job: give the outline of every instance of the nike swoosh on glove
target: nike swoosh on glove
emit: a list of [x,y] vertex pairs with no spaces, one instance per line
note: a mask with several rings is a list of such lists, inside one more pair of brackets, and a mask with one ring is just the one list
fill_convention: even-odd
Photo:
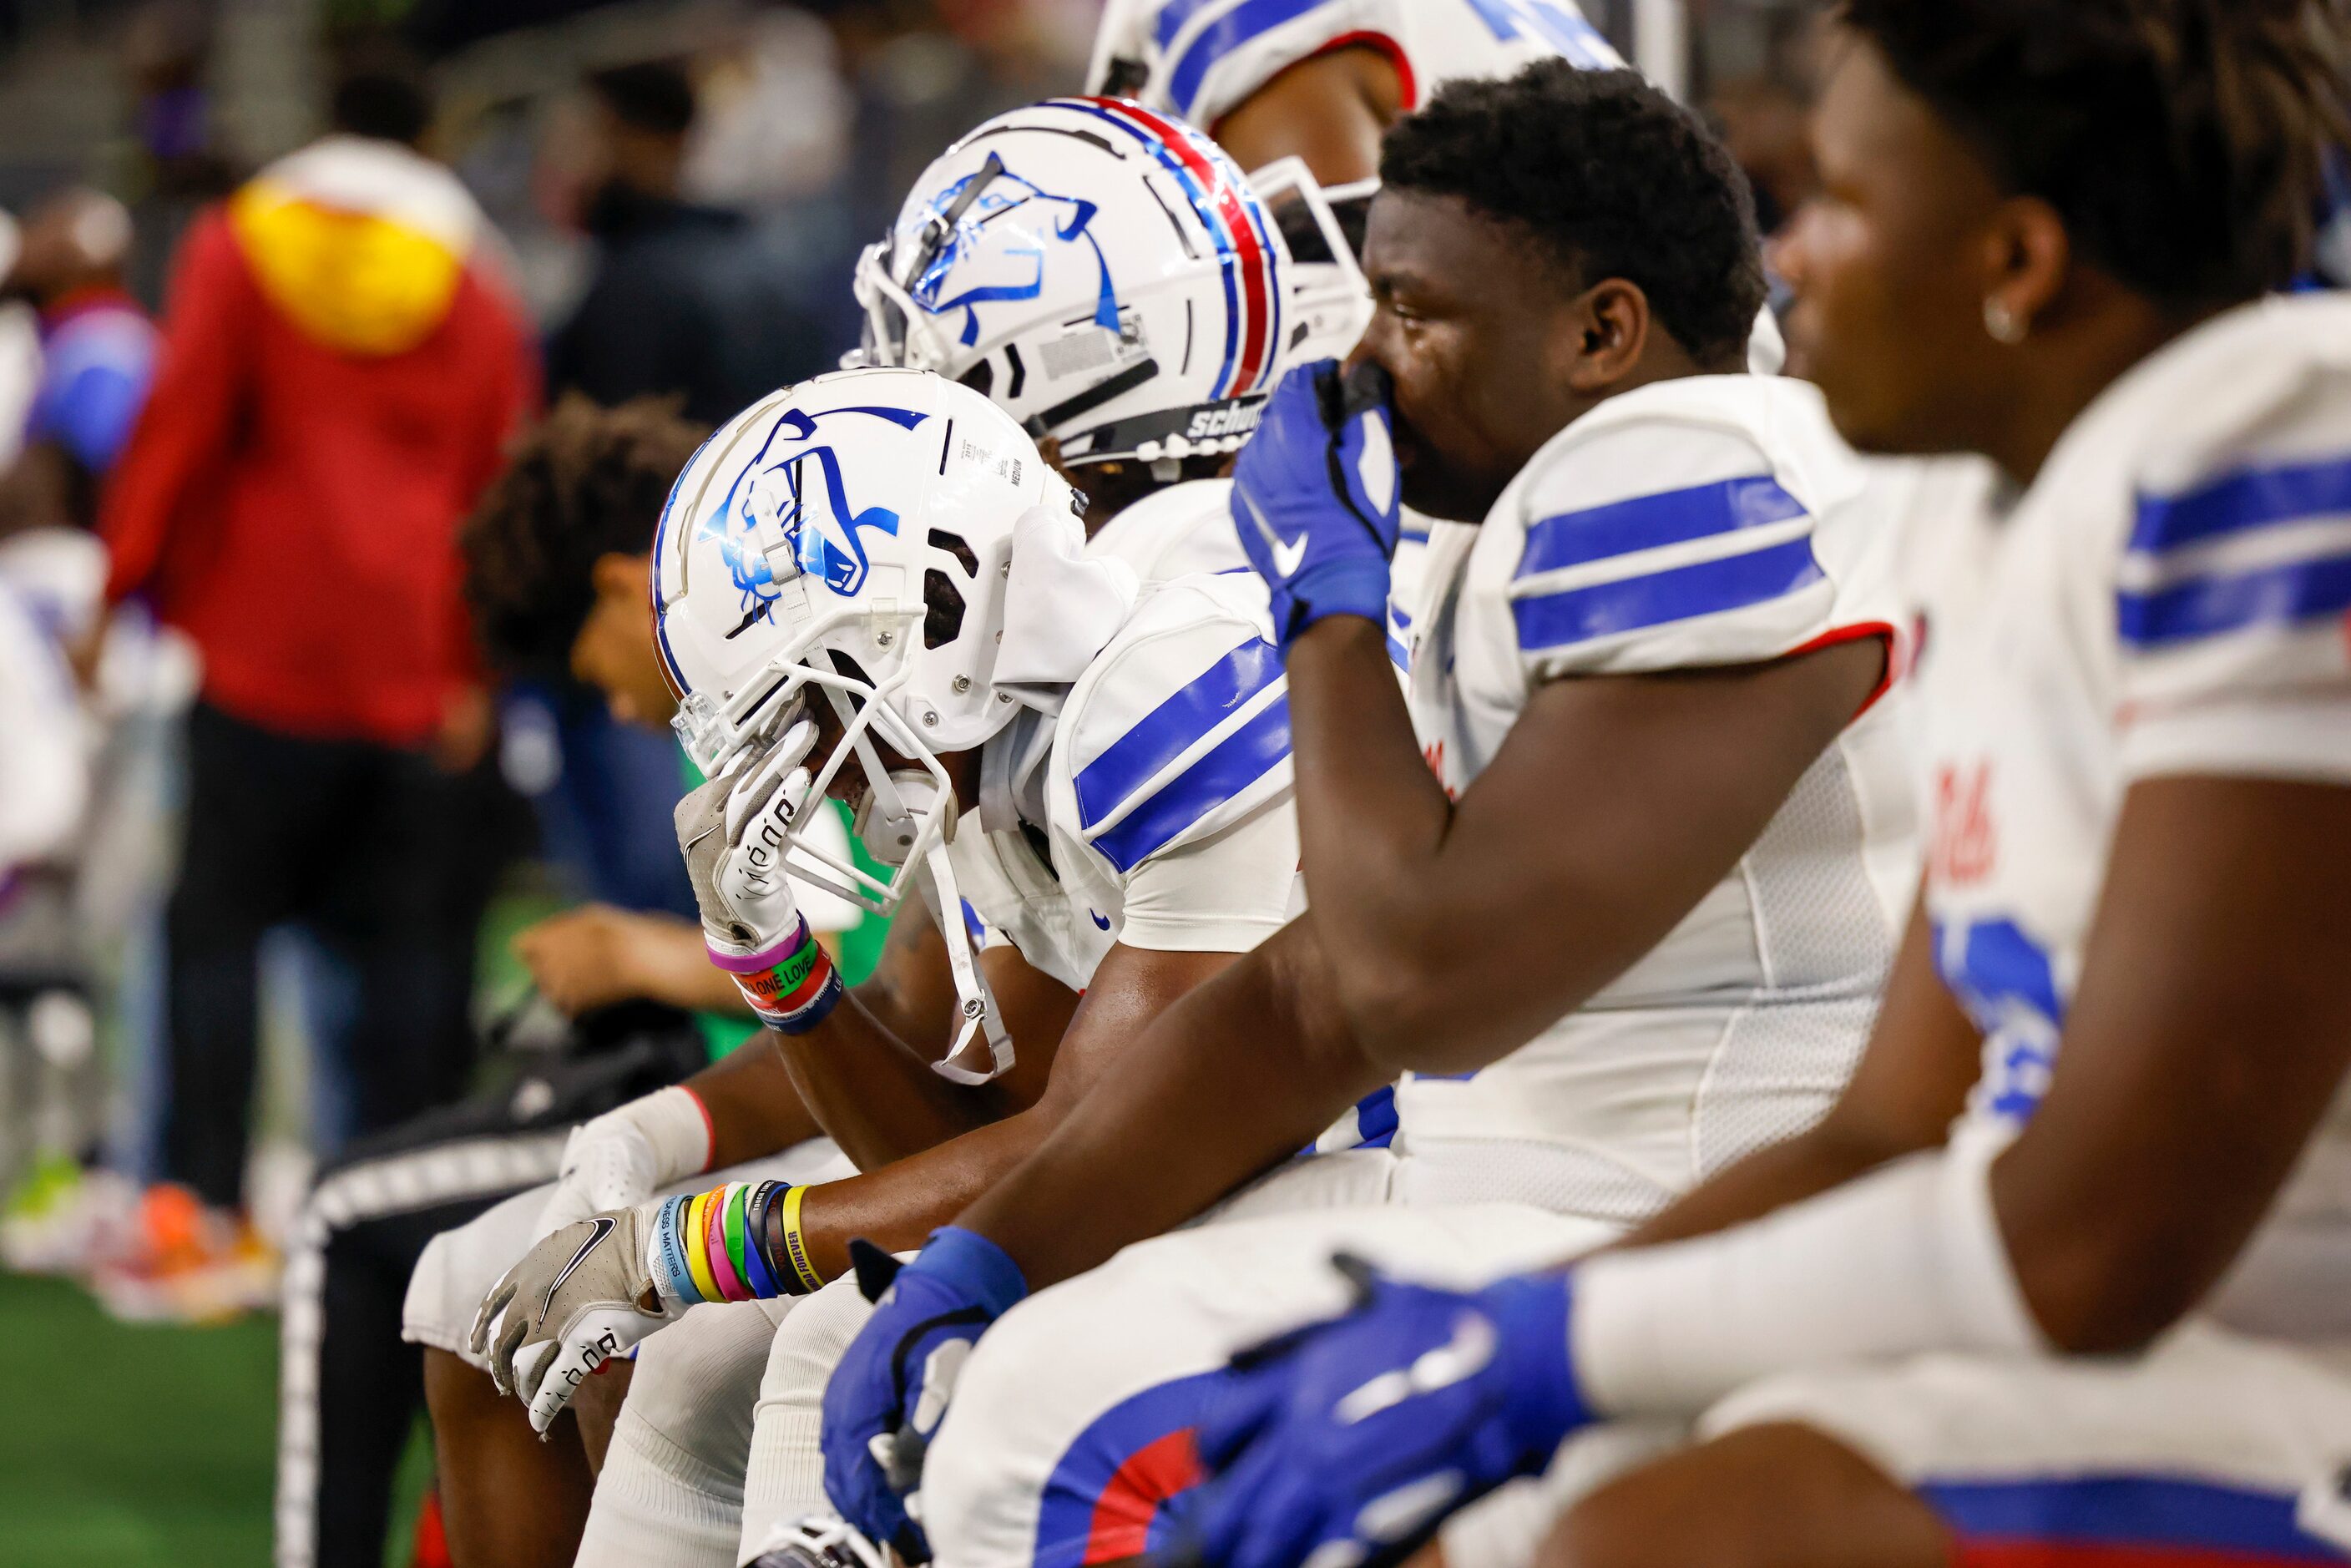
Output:
[[1270,588],[1278,642],[1284,650],[1309,626],[1332,614],[1354,614],[1381,622],[1389,597],[1389,570],[1400,533],[1399,476],[1392,444],[1388,411],[1391,385],[1384,372],[1368,364],[1343,377],[1338,361],[1327,360],[1291,370],[1269,398],[1257,431],[1242,449],[1236,466],[1231,505],[1238,538],[1251,564]]
[[526,1402],[533,1429],[543,1435],[587,1376],[683,1314],[687,1303],[664,1292],[648,1266],[647,1249],[658,1204],[592,1217],[543,1239],[493,1288],[478,1312],[470,1341],[475,1354],[486,1357],[496,1386]]
[[821,1438],[826,1491],[842,1516],[872,1541],[887,1543],[908,1563],[926,1563],[931,1553],[915,1516],[924,1456],[946,1412],[955,1380],[984,1329],[1027,1294],[1019,1266],[996,1244],[973,1231],[949,1226],[937,1230],[914,1261],[904,1265],[866,1241],[851,1243],[860,1287],[877,1307],[836,1368],[823,1396]]
[[1237,1358],[1213,1396],[1197,1434],[1201,1459],[1214,1478],[1201,1496],[1176,1554],[1218,1568],[1356,1568],[1401,1563],[1424,1545],[1448,1514],[1517,1476],[1541,1471],[1567,1436],[1592,1420],[1569,1362],[1570,1277],[1554,1273],[1509,1279],[1475,1292],[1409,1285],[1343,1256],[1334,1262],[1356,1282],[1360,1302],[1349,1315],[1292,1333]]

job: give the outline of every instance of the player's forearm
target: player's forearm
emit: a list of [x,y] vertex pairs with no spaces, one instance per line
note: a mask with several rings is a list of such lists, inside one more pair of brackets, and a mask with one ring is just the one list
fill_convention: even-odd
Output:
[[1033,1154],[956,1218],[956,1223],[988,1237],[1018,1260],[1032,1290],[1092,1269],[1128,1243],[1154,1236],[1192,1218],[1247,1180],[1297,1153],[1351,1103],[1386,1080],[1358,1051],[1336,1009],[1310,915],[1166,1009]]
[[956,1086],[935,1073],[929,1063],[875,1020],[852,994],[817,1028],[800,1036],[773,1035],[792,1085],[818,1124],[863,1172],[938,1145],[985,1124],[1001,1113],[999,1097]]
[[795,1087],[770,1038],[763,1031],[686,1081],[684,1085],[700,1102],[709,1120],[712,1169],[768,1156],[820,1134],[821,1130]]
[[1312,627],[1293,644],[1287,664],[1303,870],[1317,924],[1327,938],[1338,1003],[1367,1046],[1392,1030],[1412,1030],[1426,990],[1432,942],[1442,935],[1442,855],[1452,810],[1438,781],[1423,758],[1387,653],[1385,629],[1358,616],[1333,616]]
[[799,1220],[811,1265],[829,1281],[849,1271],[848,1242],[861,1237],[895,1252],[918,1249],[935,1228],[948,1223],[1040,1145],[1061,1117],[1049,1102],[968,1132],[890,1165],[869,1170],[857,1176],[810,1187],[803,1200]]

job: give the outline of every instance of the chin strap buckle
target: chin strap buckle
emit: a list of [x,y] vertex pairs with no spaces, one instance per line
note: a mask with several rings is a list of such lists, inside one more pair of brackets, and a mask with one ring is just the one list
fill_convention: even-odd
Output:
[[[924,892],[946,946],[956,990],[960,1020],[956,1037],[946,1055],[933,1064],[933,1071],[948,1081],[966,1085],[985,1084],[1005,1074],[1015,1063],[1014,1043],[1004,1027],[996,999],[977,967],[946,845],[943,841],[929,852],[925,862]],[[971,1062],[975,1036],[985,1037],[987,1066],[984,1071]]]

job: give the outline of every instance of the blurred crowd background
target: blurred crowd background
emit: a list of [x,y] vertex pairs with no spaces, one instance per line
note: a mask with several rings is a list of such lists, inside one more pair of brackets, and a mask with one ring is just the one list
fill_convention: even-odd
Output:
[[[537,1061],[577,1045],[576,1019],[664,989],[621,957],[647,925],[692,913],[668,819],[686,776],[676,747],[577,658],[527,669],[485,657],[465,626],[459,536],[514,443],[566,398],[657,398],[698,425],[836,362],[859,332],[850,269],[927,160],[987,114],[1081,84],[1101,0],[0,0],[0,773],[40,809],[0,819],[0,1402],[39,1417],[0,1422],[0,1563],[260,1562],[266,1553],[273,1308],[305,1192],[353,1144],[469,1095],[522,1092]],[[1803,130],[1813,9],[1802,0],[1608,0],[1585,9],[1643,67],[1717,118],[1774,227],[1811,187]],[[883,936],[841,909],[831,923],[853,981]],[[713,1049],[747,1026],[705,1019]]]

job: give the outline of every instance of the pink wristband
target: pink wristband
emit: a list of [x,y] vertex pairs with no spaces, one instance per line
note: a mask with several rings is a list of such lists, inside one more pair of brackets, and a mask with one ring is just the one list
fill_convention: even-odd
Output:
[[735,1268],[725,1244],[724,1214],[735,1183],[717,1190],[712,1203],[707,1206],[703,1243],[709,1267],[725,1300],[731,1301],[752,1299],[752,1293]]

